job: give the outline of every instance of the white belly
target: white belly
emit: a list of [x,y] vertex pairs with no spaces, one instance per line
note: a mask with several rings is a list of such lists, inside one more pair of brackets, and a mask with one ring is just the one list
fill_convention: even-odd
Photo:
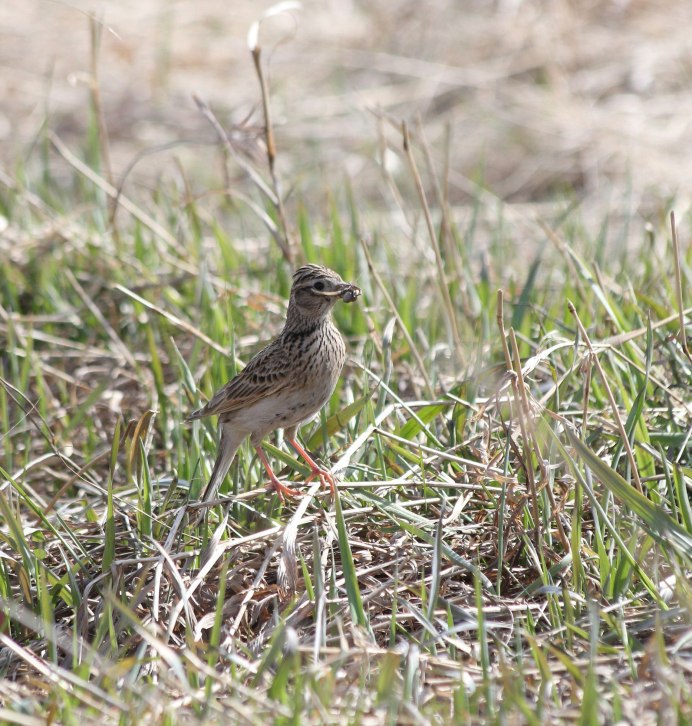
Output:
[[235,413],[232,420],[233,425],[254,435],[255,438],[262,438],[270,432],[279,428],[286,428],[297,425],[308,420],[318,413],[328,400],[334,387],[334,383],[328,388],[324,386],[310,386],[310,388],[271,396]]

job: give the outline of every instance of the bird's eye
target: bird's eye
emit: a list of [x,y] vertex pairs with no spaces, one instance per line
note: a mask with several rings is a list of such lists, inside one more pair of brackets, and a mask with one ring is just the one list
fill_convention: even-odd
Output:
[[325,287],[324,283],[321,281],[317,281],[319,282],[314,283],[313,288],[314,289],[318,291],[323,291]]

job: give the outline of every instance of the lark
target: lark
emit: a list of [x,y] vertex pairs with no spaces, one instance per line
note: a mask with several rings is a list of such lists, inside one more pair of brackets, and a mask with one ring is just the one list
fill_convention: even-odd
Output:
[[220,439],[217,457],[203,497],[204,502],[213,500],[229,469],[241,443],[248,436],[269,477],[268,489],[276,491],[281,498],[300,494],[276,478],[261,444],[264,437],[282,427],[286,440],[311,468],[307,483],[317,477],[334,492],[333,474],[319,466],[299,444],[296,437],[299,426],[314,416],[330,398],[344,365],[346,352],[344,340],[332,321],[331,311],[339,300],[350,303],[356,300],[361,292],[357,286],[343,281],[337,273],[325,267],[309,264],[301,267],[294,273],[286,321],[281,333],[252,359],[240,373],[218,390],[205,406],[193,412],[186,421],[191,421],[214,415],[219,415]]

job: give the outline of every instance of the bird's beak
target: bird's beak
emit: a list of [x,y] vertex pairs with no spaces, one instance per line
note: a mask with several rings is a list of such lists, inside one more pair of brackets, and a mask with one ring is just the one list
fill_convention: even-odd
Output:
[[325,297],[340,298],[347,303],[355,301],[361,294],[360,288],[350,283],[341,283],[333,291],[321,291],[319,294]]

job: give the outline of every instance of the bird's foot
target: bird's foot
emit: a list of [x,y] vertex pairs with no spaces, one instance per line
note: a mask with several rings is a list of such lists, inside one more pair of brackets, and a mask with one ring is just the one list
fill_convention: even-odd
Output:
[[323,486],[329,486],[331,494],[335,495],[335,478],[329,471],[316,466],[312,468],[312,472],[306,480],[306,484],[311,482],[314,478],[318,477]]
[[303,496],[303,493],[295,490],[282,483],[275,475],[265,454],[260,446],[256,444],[255,449],[260,459],[263,464],[270,481],[266,488],[269,491],[275,491],[282,502],[285,502],[284,497],[294,497]]
[[297,441],[294,437],[289,437],[288,442],[294,449],[307,463],[311,470],[310,476],[306,479],[306,483],[310,482],[316,477],[318,477],[323,486],[328,485],[333,496],[336,489],[334,476],[327,470],[320,467]]
[[296,490],[284,484],[277,478],[272,478],[265,488],[269,491],[275,491],[282,502],[285,501],[284,497],[288,497],[290,498],[303,496],[303,493]]

